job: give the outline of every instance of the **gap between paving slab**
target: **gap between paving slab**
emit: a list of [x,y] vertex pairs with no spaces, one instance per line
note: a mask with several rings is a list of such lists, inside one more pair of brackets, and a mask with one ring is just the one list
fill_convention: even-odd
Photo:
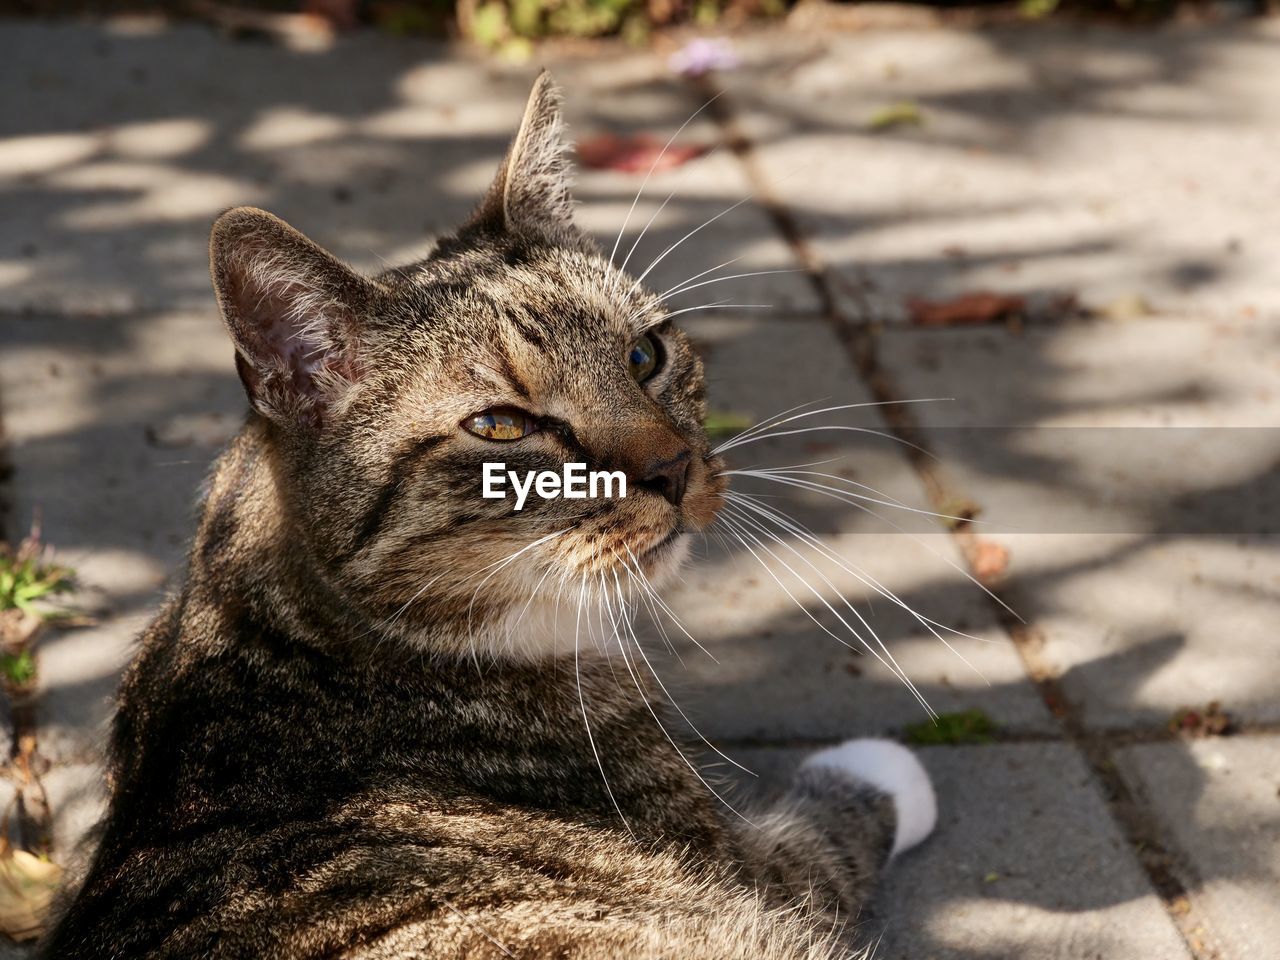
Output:
[[[1035,625],[1022,620],[1007,604],[997,589],[989,590],[992,611],[1018,650],[1028,677],[1035,683],[1047,708],[1053,713],[1066,740],[1087,762],[1110,815],[1122,833],[1186,947],[1197,960],[1220,960],[1220,954],[1205,911],[1172,868],[1173,856],[1151,808],[1142,804],[1117,771],[1114,744],[1103,734],[1090,731],[1065,693],[1053,668],[1040,654],[1045,640]],[[795,218],[770,187],[755,161],[753,143],[738,121],[731,96],[708,80],[699,80],[696,88],[717,98],[712,106],[726,139],[742,161],[762,203],[811,276],[832,325],[859,374],[877,400],[885,405],[881,412],[893,433],[916,448],[907,454],[937,511],[946,512],[948,505],[964,500],[964,491],[951,487],[928,453],[925,440],[888,371],[879,362],[874,333],[864,317],[852,318],[842,309],[822,259]],[[978,543],[972,532],[960,526],[951,535],[974,572]]]
[[1118,760],[1124,777],[1154,810],[1164,828],[1191,859],[1174,865],[1198,891],[1197,898],[1202,901],[1231,957],[1252,960],[1275,957],[1280,939],[1280,911],[1273,892],[1280,881],[1280,736],[1243,735],[1224,739],[1208,739],[1190,743],[1166,743],[1134,746],[1119,751]]
[[[877,395],[893,396],[892,383],[884,373],[876,367],[874,354],[869,344],[864,343],[853,331],[842,330],[840,314],[835,309],[835,299],[830,295],[828,284],[824,282],[820,263],[808,254],[804,239],[781,207],[776,204],[766,194],[761,205],[772,215],[783,235],[792,245],[810,271],[813,288],[833,322],[837,333],[843,334],[845,344]],[[1029,648],[1034,641],[1034,632],[1029,632],[1021,638],[1030,674],[1041,682],[1041,690],[1051,693],[1052,678],[1037,678],[1034,651]],[[735,138],[733,143],[750,172],[750,153],[748,144]],[[911,434],[910,423],[905,418],[893,425],[904,435]],[[1096,773],[1104,789],[1119,783],[1118,777],[1112,784],[1102,773]],[[1111,740],[1107,742],[1099,763],[1109,761]],[[1083,746],[1068,726],[1066,733],[1079,746]],[[1014,639],[1019,640],[1016,625],[1006,624],[1014,634]],[[923,470],[921,474],[927,485],[931,480]],[[1112,801],[1112,815],[1117,816],[1115,801]]]
[[[859,940],[875,944],[874,960],[1130,960],[1185,960],[1189,956],[1107,811],[1087,766],[1070,744],[1058,743],[924,748],[918,751],[938,791],[939,823],[934,835],[890,864],[875,898],[855,923]],[[777,795],[805,754],[801,750],[765,748],[738,752],[733,756],[759,778],[752,778],[721,763],[716,769],[727,783],[726,798],[747,812]]]

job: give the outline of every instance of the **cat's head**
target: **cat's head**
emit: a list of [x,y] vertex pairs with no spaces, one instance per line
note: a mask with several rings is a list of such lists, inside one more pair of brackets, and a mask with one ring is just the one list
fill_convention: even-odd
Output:
[[[372,278],[362,277],[283,222],[261,211],[242,208],[225,213],[212,230],[211,260],[218,301],[236,349],[236,365],[270,451],[282,511],[320,578],[383,627],[406,636],[464,630],[470,639],[511,625],[513,618],[604,589],[668,577],[682,560],[687,535],[710,524],[720,506],[723,483],[702,426],[705,411],[703,368],[687,337],[667,320],[662,303],[620,271],[574,226],[557,91],[545,73],[535,84],[524,119],[493,184],[471,220],[422,261]],[[626,497],[573,498],[529,495],[520,511],[509,483],[505,500],[483,497],[485,463],[505,463],[504,471],[562,474],[566,462],[626,475]]]

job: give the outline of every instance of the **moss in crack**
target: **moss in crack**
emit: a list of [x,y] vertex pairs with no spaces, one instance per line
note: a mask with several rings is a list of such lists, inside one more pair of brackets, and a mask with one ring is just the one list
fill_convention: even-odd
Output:
[[920,746],[992,743],[998,730],[997,724],[980,709],[972,709],[965,711],[939,715],[932,720],[907,726],[904,730],[904,737],[909,744]]

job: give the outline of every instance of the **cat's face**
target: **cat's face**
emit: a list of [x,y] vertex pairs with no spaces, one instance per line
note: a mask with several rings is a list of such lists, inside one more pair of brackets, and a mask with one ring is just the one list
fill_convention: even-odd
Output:
[[[662,304],[614,267],[571,223],[555,93],[544,76],[535,88],[523,125],[490,193],[471,222],[423,261],[372,279],[361,278],[281,222],[257,210],[231,210],[215,227],[212,246],[215,287],[237,350],[237,368],[276,450],[281,497],[322,576],[385,629],[408,636],[465,632],[470,643],[499,631],[518,647],[521,636],[540,637],[538,617],[559,616],[583,595],[669,577],[683,557],[687,535],[710,524],[720,506],[723,481],[702,427],[705,410],[703,369],[686,336],[667,321]],[[509,478],[502,499],[484,497],[485,464],[502,464],[502,476],[563,472],[568,462],[625,476],[627,496],[545,497],[530,489],[520,510]]]

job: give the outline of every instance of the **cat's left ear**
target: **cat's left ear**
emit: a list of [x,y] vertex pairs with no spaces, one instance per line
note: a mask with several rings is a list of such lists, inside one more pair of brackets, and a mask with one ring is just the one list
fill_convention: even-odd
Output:
[[236,367],[253,408],[281,426],[313,427],[323,423],[363,374],[360,346],[361,322],[384,291],[376,283],[362,277],[285,222],[263,211],[243,206],[224,213],[213,226],[210,246],[212,278],[221,312],[236,350]]
[[545,69],[534,83],[520,127],[494,180],[472,220],[474,224],[515,231],[526,229],[564,229],[572,226],[571,173],[561,111],[561,92]]

